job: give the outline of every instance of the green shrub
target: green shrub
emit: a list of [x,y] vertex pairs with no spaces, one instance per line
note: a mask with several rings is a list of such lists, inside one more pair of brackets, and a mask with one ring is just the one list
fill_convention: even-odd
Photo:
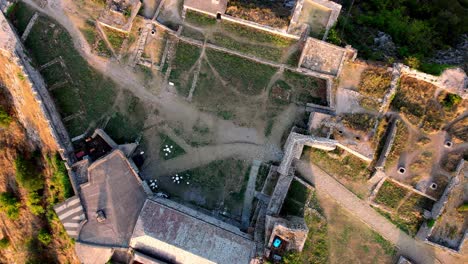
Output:
[[0,193],[0,210],[6,213],[7,217],[13,220],[15,220],[19,218],[19,209],[21,205],[17,198],[11,193],[9,192],[3,192],[5,193]]
[[435,219],[429,219],[427,222],[427,226],[429,227],[433,227],[436,221]]
[[42,200],[42,197],[35,191],[31,192],[29,192],[28,197],[26,203],[27,206],[34,215],[40,215],[44,213],[45,212],[44,208],[41,204]]
[[0,128],[5,128],[9,126],[12,121],[12,117],[0,106]]
[[39,232],[37,237],[39,241],[40,242],[44,245],[49,245],[52,240],[52,238],[51,234],[44,229],[41,229]]
[[457,209],[459,212],[468,212],[468,203],[466,203],[462,205]]
[[5,249],[9,247],[10,246],[10,242],[8,238],[4,237],[3,239],[0,239],[0,250],[3,249]]
[[34,163],[34,159],[26,159],[20,155],[15,160],[16,179],[20,186],[24,188],[29,192],[33,192],[44,188],[44,179],[42,175],[37,172],[36,164]]
[[444,107],[444,108],[448,109],[452,109],[452,107],[458,105],[462,100],[462,99],[459,95],[455,94],[448,93],[445,97],[442,102],[441,102]]
[[58,153],[51,158],[51,164],[54,170],[52,179],[51,180],[51,189],[53,189],[54,196],[55,196],[58,202],[68,198],[74,195],[74,191],[69,178],[67,168],[66,170],[65,164],[60,157]]
[[421,63],[419,70],[426,73],[438,76],[445,70],[454,66],[446,64],[428,63]]
[[405,64],[406,64],[410,67],[414,69],[419,69],[421,64],[420,60],[416,57],[410,56],[411,57],[406,57],[405,60]]

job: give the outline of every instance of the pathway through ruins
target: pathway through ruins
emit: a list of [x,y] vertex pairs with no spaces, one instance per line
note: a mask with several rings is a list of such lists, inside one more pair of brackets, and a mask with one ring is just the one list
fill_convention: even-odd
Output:
[[309,162],[303,161],[296,161],[296,166],[297,170],[304,178],[315,186],[319,195],[326,195],[331,197],[347,210],[374,230],[398,247],[400,253],[412,259],[417,263],[431,264],[446,263],[462,263],[468,261],[468,257],[457,256],[444,252],[437,248],[424,243],[409,236],[373,209],[367,202],[360,199],[331,176],[316,166]]

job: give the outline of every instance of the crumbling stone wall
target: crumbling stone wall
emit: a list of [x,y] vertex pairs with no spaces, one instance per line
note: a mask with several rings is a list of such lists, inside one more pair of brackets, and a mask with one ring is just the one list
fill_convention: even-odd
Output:
[[66,130],[51,97],[50,97],[43,79],[39,72],[31,66],[29,59],[26,55],[22,44],[3,14],[2,12],[0,15],[0,63],[2,66],[0,73],[0,81],[10,94],[14,105],[18,114],[18,119],[26,129],[28,135],[35,144],[45,150],[51,152],[57,151],[61,154],[63,159],[68,160],[69,164],[73,163],[73,148]]
[[[331,10],[330,16],[325,27],[325,32],[323,36],[322,40],[326,40],[330,29],[337,21],[341,11],[342,6],[332,1],[326,0],[309,0],[319,5],[321,5]],[[290,19],[290,24],[288,28],[288,33],[291,33],[298,30],[296,29],[302,27],[298,23],[300,17],[302,12],[303,5],[305,0],[297,0],[296,3],[291,20]]]
[[402,64],[398,64],[394,67],[401,67],[401,75],[403,75],[415,78],[419,80],[427,82],[432,84],[451,93],[459,94],[463,99],[468,99],[468,87],[467,89],[468,82],[468,78],[466,74],[463,70],[459,68],[449,69],[444,72],[441,76],[436,76],[424,73],[411,68]]

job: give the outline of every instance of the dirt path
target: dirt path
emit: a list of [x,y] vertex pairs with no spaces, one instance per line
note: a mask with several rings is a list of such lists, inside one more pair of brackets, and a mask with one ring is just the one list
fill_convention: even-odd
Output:
[[440,263],[464,263],[463,260],[468,260],[467,256],[456,256],[446,253],[439,249],[426,244],[421,241],[413,239],[395,226],[369,206],[366,202],[360,199],[338,182],[334,178],[323,171],[316,166],[310,163],[302,161],[297,161],[297,169],[305,179],[315,185],[317,191],[323,195],[327,195],[335,199],[338,203],[365,223],[399,248],[399,253],[409,257],[417,263],[433,264]]

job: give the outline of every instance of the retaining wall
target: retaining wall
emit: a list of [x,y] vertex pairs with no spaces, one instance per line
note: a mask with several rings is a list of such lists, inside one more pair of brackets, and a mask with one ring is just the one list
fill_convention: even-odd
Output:
[[52,99],[49,94],[47,87],[42,77],[36,69],[31,65],[30,61],[18,36],[6,19],[2,12],[0,14],[0,58],[2,65],[2,69],[0,72],[0,79],[4,84],[11,96],[14,105],[18,114],[18,118],[25,128],[30,138],[36,145],[49,152],[59,152],[64,160],[70,165],[75,161],[73,154],[73,148],[68,134],[62,122],[59,114]]

